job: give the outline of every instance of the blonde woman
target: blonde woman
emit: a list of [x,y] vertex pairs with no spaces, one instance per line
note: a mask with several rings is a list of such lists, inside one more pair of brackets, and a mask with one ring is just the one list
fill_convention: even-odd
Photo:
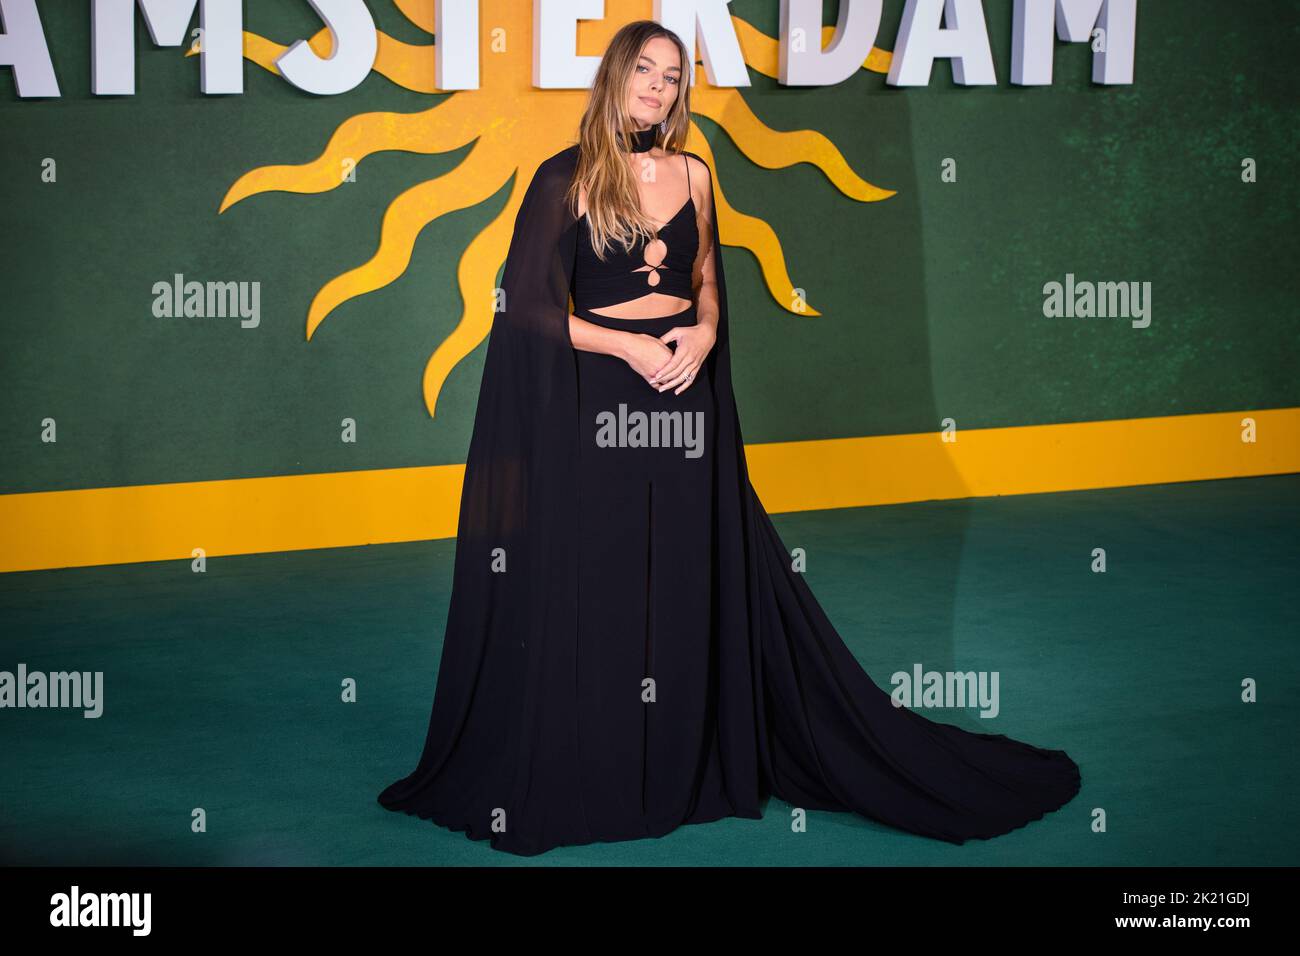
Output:
[[529,183],[516,220],[489,342],[463,487],[452,596],[428,731],[417,768],[381,792],[379,802],[523,856],[561,846],[662,836],[680,826],[734,816],[759,819],[768,794],[801,808],[851,811],[895,827],[954,843],[1006,833],[1068,802],[1080,788],[1080,770],[1066,753],[929,720],[892,702],[861,668],[814,598],[750,485],[731,381],[727,297],[710,168],[684,145],[691,122],[689,60],[680,38],[651,20],[621,28],[601,59],[576,143],[541,163]]

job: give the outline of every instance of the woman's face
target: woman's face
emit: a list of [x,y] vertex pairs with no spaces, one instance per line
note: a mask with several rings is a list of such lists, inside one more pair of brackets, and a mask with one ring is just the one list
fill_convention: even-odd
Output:
[[682,78],[682,66],[677,44],[664,37],[654,37],[645,43],[631,76],[628,95],[628,111],[640,130],[657,124],[666,118],[678,94],[678,88]]

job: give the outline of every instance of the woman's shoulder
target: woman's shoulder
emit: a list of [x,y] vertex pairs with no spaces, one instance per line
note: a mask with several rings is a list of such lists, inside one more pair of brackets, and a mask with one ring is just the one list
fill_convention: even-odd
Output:
[[573,144],[551,155],[540,163],[534,175],[534,180],[555,181],[562,180],[566,186],[576,167],[579,148],[578,144]]
[[710,174],[709,166],[703,158],[693,151],[682,149],[681,154],[686,157],[690,172],[692,176],[700,175],[706,182]]
[[[704,197],[703,202],[711,203],[712,188],[710,168],[705,160],[695,152],[683,149],[682,154],[686,159],[690,179],[692,198],[696,196]],[[701,200],[696,200],[697,209],[702,209]]]
[[547,203],[561,201],[566,194],[576,169],[577,146],[574,145],[561,150],[541,161],[532,173],[525,190],[525,205],[530,201]]

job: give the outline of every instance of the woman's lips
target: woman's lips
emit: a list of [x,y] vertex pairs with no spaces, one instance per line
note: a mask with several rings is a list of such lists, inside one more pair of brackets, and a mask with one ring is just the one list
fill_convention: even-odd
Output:
[[642,101],[655,108],[658,108],[662,105],[660,101],[652,98],[641,96]]

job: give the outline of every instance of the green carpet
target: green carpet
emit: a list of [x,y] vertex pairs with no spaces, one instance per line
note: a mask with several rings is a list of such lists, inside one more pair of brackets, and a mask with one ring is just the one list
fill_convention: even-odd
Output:
[[[376,803],[378,791],[413,768],[423,742],[445,621],[454,542],[444,541],[212,559],[201,575],[187,561],[0,575],[0,669],[104,671],[104,714],[95,720],[68,709],[4,709],[0,768],[0,862],[20,864],[781,865],[1291,865],[1300,840],[1287,822],[1299,783],[1291,736],[1300,719],[1296,654],[1300,475],[774,515],[785,545],[808,552],[807,580],[843,637],[880,686],[913,667],[999,672],[1001,712],[984,720],[973,709],[924,712],[932,718],[1068,751],[1081,767],[1084,789],[1067,807],[1000,838],[957,846],[901,832],[851,814],[810,811],[807,833],[791,833],[791,806],[772,798],[761,821],[737,819],[683,827],[661,839],[560,848],[534,858],[517,858]],[[1242,680],[1258,681],[1258,703],[1242,703]],[[341,682],[356,679],[358,702],[341,702]],[[1106,551],[1107,573],[1090,571],[1094,547]],[[205,809],[207,832],[191,832],[191,811]]]

